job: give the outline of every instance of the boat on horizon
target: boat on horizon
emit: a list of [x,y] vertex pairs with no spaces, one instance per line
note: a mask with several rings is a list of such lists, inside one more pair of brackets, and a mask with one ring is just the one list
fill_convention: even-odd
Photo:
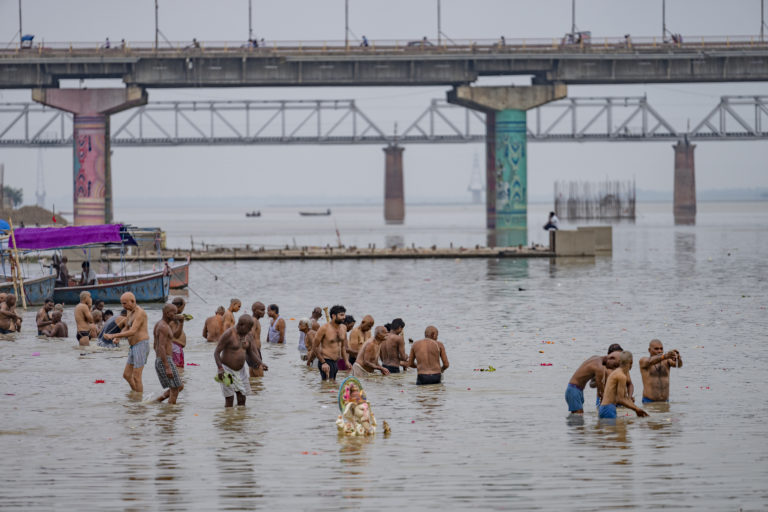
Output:
[[259,211],[254,211],[250,212],[246,212],[245,215],[247,217],[259,217],[261,216],[261,212]]
[[331,214],[331,209],[329,208],[324,212],[317,212],[299,211],[299,215],[302,216],[330,216]]

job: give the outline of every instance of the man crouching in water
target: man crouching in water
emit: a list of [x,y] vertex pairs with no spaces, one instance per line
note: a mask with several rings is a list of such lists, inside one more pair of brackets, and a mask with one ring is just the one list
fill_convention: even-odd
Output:
[[619,367],[611,372],[606,382],[599,410],[599,418],[608,419],[614,419],[617,417],[616,410],[616,405],[622,405],[635,411],[638,417],[648,416],[648,413],[634,404],[627,394],[627,385],[629,374],[633,361],[632,353],[628,351],[621,351],[619,359]]
[[388,334],[387,329],[383,326],[376,327],[374,337],[365,342],[360,349],[355,362],[352,366],[352,375],[356,377],[365,377],[373,375],[374,370],[379,370],[383,376],[391,374],[388,369],[379,363],[380,348]]
[[428,326],[425,330],[425,338],[414,343],[411,348],[408,363],[410,367],[417,368],[417,385],[437,384],[441,382],[442,373],[449,368],[449,363],[444,345],[437,340],[438,336],[438,329],[433,326]]
[[149,349],[148,320],[145,310],[137,305],[134,293],[126,292],[120,298],[121,305],[128,312],[127,321],[127,329],[115,334],[105,334],[104,339],[110,341],[121,338],[127,338],[130,346],[129,353],[123,376],[130,386],[132,391],[143,393],[142,373],[148,357]]
[[161,385],[166,391],[157,399],[158,403],[168,399],[170,404],[176,404],[177,398],[180,392],[184,387],[177,371],[172,355],[172,345],[174,337],[174,333],[170,325],[174,320],[179,311],[174,304],[167,304],[163,307],[161,320],[157,322],[154,328],[154,347],[156,354],[156,359],[155,368]]
[[253,326],[253,318],[249,315],[241,315],[235,326],[228,329],[222,334],[214,352],[214,357],[218,370],[216,380],[220,383],[223,396],[225,397],[225,407],[232,407],[235,394],[237,398],[237,406],[244,406],[246,402],[246,397],[250,392],[250,386],[248,372],[246,365],[246,359],[251,363],[261,365],[265,370],[269,370],[263,363],[253,342],[252,330]]

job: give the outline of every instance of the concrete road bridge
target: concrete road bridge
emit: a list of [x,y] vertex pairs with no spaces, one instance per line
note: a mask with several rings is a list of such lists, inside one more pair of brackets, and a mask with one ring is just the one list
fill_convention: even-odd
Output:
[[[672,42],[648,38],[619,37],[574,42],[558,39],[452,41],[438,46],[426,41],[373,41],[366,47],[316,41],[272,43],[254,47],[237,43],[216,42],[170,43],[164,46],[131,43],[108,49],[94,43],[46,43],[29,48],[0,50],[0,88],[33,89],[33,101],[73,114],[72,143],[74,147],[75,224],[94,224],[111,221],[110,116],[148,103],[147,88],[334,86],[398,86],[443,85],[451,87],[446,100],[484,116],[486,149],[487,227],[506,234],[502,239],[509,244],[527,243],[527,140],[537,140],[527,125],[527,111],[567,97],[567,84],[692,83],[768,81],[768,43],[757,37],[690,37]],[[640,104],[643,140],[652,140],[655,134],[676,133],[674,209],[676,220],[692,222],[696,212],[693,145],[687,136],[662,122],[647,127],[648,103]],[[385,172],[385,219],[395,224],[404,220],[404,201],[401,141],[379,130],[379,143],[387,142]],[[711,130],[717,139],[736,135],[723,129],[726,117],[736,118],[751,141],[763,138],[761,124],[764,100],[757,99],[755,125],[747,131],[744,117],[734,113],[733,105],[720,104],[720,123],[706,117],[692,136]],[[61,79],[121,79],[125,89],[59,89]],[[484,76],[530,76],[530,87],[474,87],[469,85]],[[629,130],[629,122],[617,131],[611,120],[612,105],[602,110],[607,118],[606,140],[622,140]],[[587,130],[576,129],[576,107],[572,107],[572,140],[587,140]],[[209,137],[198,126],[198,142],[213,139],[213,120]],[[228,125],[219,106],[208,110]],[[146,108],[136,114],[140,122],[150,118]],[[422,139],[438,140],[420,127]],[[187,116],[183,108],[175,107],[176,115]],[[355,135],[344,143],[364,140]],[[421,137],[414,131],[412,143]],[[318,123],[322,107],[316,108]],[[127,125],[119,133],[130,133]]]

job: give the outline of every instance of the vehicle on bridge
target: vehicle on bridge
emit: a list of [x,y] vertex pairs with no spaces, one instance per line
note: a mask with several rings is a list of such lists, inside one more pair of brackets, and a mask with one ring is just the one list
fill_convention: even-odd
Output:
[[571,33],[566,33],[563,37],[561,41],[561,47],[576,45],[582,46],[587,46],[591,45],[591,31],[579,31]]

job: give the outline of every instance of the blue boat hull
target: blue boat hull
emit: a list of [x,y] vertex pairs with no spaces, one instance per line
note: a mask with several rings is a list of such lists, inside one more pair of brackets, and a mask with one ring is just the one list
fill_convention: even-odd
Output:
[[127,292],[134,293],[137,303],[158,302],[166,302],[169,292],[170,277],[160,272],[147,276],[118,282],[88,286],[83,286],[55,288],[53,295],[55,302],[64,304],[75,305],[80,302],[80,292],[89,291],[94,302],[101,300],[108,304],[119,304],[121,295]]
[[[28,305],[43,305],[45,298],[50,298],[54,296],[54,288],[56,275],[52,275],[26,280],[24,282],[24,288],[26,299]],[[14,293],[13,282],[2,282],[0,285],[0,293]],[[20,298],[17,302],[21,304]]]

